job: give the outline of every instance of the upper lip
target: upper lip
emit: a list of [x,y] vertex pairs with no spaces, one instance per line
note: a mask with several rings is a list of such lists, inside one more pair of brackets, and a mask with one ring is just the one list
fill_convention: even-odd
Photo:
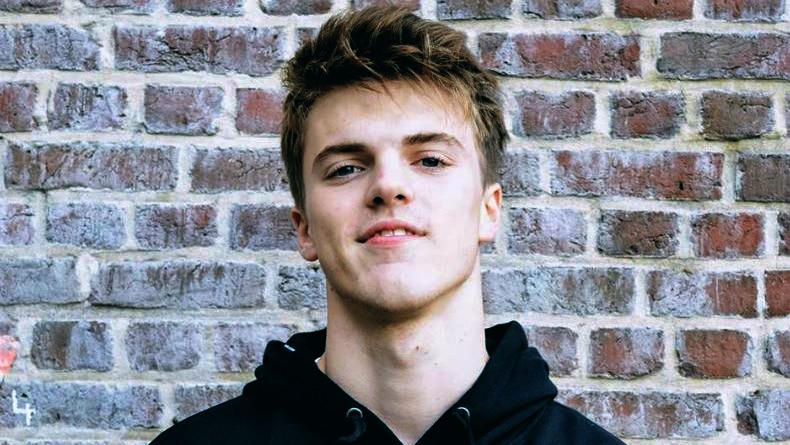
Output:
[[401,220],[386,220],[374,224],[367,229],[357,240],[358,242],[365,243],[377,233],[386,230],[391,230],[402,229],[419,236],[424,235],[423,231],[413,225]]

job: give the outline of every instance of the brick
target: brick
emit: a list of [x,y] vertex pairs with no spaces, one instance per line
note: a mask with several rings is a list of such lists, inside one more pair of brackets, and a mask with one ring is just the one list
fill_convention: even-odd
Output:
[[234,72],[254,76],[264,76],[272,74],[282,63],[285,55],[283,28],[253,28],[249,27],[223,28],[199,26],[169,26],[162,29],[147,27],[115,27],[113,35],[115,50],[115,68],[119,70],[154,72],[204,71],[216,74],[222,74]]
[[678,369],[680,374],[686,377],[697,378],[709,378],[718,379],[740,377],[750,375],[752,368],[752,342],[750,337],[747,333],[733,330],[681,330],[676,337],[676,347],[679,365]]
[[280,122],[282,118],[282,105],[284,98],[284,93],[280,90],[253,89],[251,88],[239,88],[236,93],[237,97],[236,120],[236,126],[237,130],[243,133],[256,135],[261,134],[278,134],[280,131]]
[[279,324],[275,325],[263,323],[219,323],[214,330],[214,361],[219,372],[251,372],[262,363],[262,359],[265,348],[269,341],[274,340],[286,341],[295,331],[295,326],[283,325]]
[[525,289],[525,271],[506,268],[496,268],[494,269],[487,269],[482,271],[482,292],[484,309],[486,314],[498,314],[512,312],[523,312],[527,306],[528,301]]
[[197,325],[171,322],[148,322],[146,323],[133,323],[128,328],[125,340],[125,345],[129,364],[132,370],[140,372],[149,371],[174,371],[195,368],[201,359],[202,340],[201,333]]
[[759,257],[764,253],[764,233],[763,229],[764,219],[761,214],[750,214],[744,213],[736,214],[710,213],[691,217],[692,242],[695,254],[701,257],[720,258]]
[[0,245],[26,245],[32,243],[34,234],[33,221],[33,212],[32,208],[24,204],[8,204],[0,203]]
[[790,416],[790,390],[784,389],[776,389],[774,390],[759,390],[745,396],[740,396],[736,401],[736,409],[739,433],[748,434],[753,434],[766,441],[777,441],[790,439],[790,425],[787,421]]
[[112,204],[92,203],[57,203],[48,205],[46,220],[46,237],[49,242],[99,249],[118,249],[125,243],[126,235],[124,220],[125,216],[124,211]]
[[171,261],[126,262],[100,264],[98,273],[91,282],[90,302],[95,305],[135,308],[160,308],[183,309],[210,308],[243,308],[263,306],[264,300],[263,295],[267,278],[265,269],[258,264],[225,262],[225,263],[179,260]]
[[526,0],[523,7],[523,13],[528,17],[535,17],[543,19],[564,20],[571,20],[596,17],[602,15],[602,8],[600,0]]
[[373,6],[398,5],[413,11],[418,11],[421,6],[420,0],[351,0],[351,8],[357,10]]
[[768,370],[777,373],[786,377],[790,377],[790,330],[775,331],[770,334],[766,341],[765,354]]
[[322,310],[326,308],[326,281],[323,272],[318,268],[313,266],[309,267],[303,267],[281,266],[278,271],[278,281],[276,289],[276,297],[280,308],[290,310],[313,309],[318,309]]
[[603,33],[533,34],[519,34],[483,33],[478,37],[479,53],[482,65],[500,75],[533,78],[545,77],[557,79],[592,80],[622,81],[642,74],[639,62],[640,46],[636,35],[625,36]]
[[551,187],[553,195],[590,197],[603,196],[623,196],[654,199],[689,200],[719,200],[722,195],[722,175],[724,156],[718,153],[639,152],[635,151],[587,151],[581,152],[557,151],[550,157]]
[[770,95],[749,93],[743,94],[718,91],[710,91],[703,93],[702,103],[703,134],[706,139],[717,140],[735,140],[756,138],[771,131],[773,127],[772,107]]
[[785,94],[785,118],[787,137],[790,137],[790,93]]
[[135,222],[135,236],[139,247],[146,249],[176,249],[180,248],[209,246],[214,245],[218,237],[217,218],[217,210],[211,205],[150,204],[140,206],[136,209]]
[[243,250],[297,250],[297,235],[290,218],[291,206],[283,206],[247,204],[232,206],[230,220],[230,239],[229,244],[232,249]]
[[508,232],[508,252],[518,254],[533,254],[567,256],[580,254],[584,252],[586,237],[586,225],[583,213],[578,211],[565,209],[525,208],[509,208],[510,228]]
[[555,95],[547,94],[535,91],[517,92],[515,98],[517,105],[513,126],[513,133],[519,136],[547,139],[561,139],[581,136],[592,132],[595,118],[595,99],[592,93],[580,91],[573,91]]
[[[133,385],[111,385],[92,383],[41,383],[35,382],[30,384],[4,385],[0,388],[0,401],[4,407],[12,407],[12,391],[16,391],[18,401],[23,406],[28,402],[37,410],[31,418],[30,426],[35,428],[46,425],[60,425],[101,430],[125,430],[133,428],[158,428],[165,404],[157,388],[151,386]],[[0,412],[0,427],[25,427],[25,416],[14,414],[9,408]]]
[[683,95],[676,93],[655,91],[651,92],[630,91],[626,92],[613,92],[610,97],[611,121],[611,136],[615,138],[635,138],[668,139],[676,136],[685,119]]
[[174,422],[179,422],[194,414],[241,395],[243,386],[242,384],[235,384],[217,385],[212,385],[188,386],[181,385],[175,388],[175,413]]
[[504,19],[510,17],[512,0],[437,0],[436,11],[438,20],[470,20],[493,19]]
[[0,0],[0,11],[16,13],[42,13],[40,14],[59,13],[62,9],[62,0]]
[[34,327],[32,344],[30,355],[33,363],[40,369],[66,370],[70,371],[81,370],[110,371],[113,365],[111,329],[104,322],[90,321],[45,321],[36,323]]
[[781,202],[790,203],[790,155],[774,154],[745,154],[738,155],[736,193],[737,199],[743,201],[772,202]]
[[38,91],[35,84],[15,82],[0,82],[0,133],[13,132],[30,132],[38,126],[34,116],[34,109]]
[[127,12],[148,13],[153,11],[155,5],[153,0],[80,0],[82,3],[91,8],[104,9],[114,12]]
[[575,390],[577,391],[561,391],[559,401],[580,411],[592,420],[601,425],[609,431],[623,438],[647,439],[692,438],[703,438],[716,436],[718,432],[724,430],[724,414],[723,403],[719,394],[696,393],[664,393],[656,392],[636,393],[621,391],[611,392]]
[[192,135],[215,135],[218,130],[213,121],[219,117],[221,104],[224,94],[220,87],[180,87],[153,85],[147,85],[145,91],[145,97],[144,101],[145,113],[144,124],[147,132],[155,134]]
[[677,254],[679,228],[677,215],[672,213],[612,210],[602,210],[598,226],[597,249],[602,255],[613,256],[668,257]]
[[40,259],[28,258],[16,258],[0,259],[0,305],[31,304],[38,304],[42,303],[55,304],[75,303],[84,300],[80,294],[75,268],[75,259],[71,257],[59,258]]
[[29,440],[25,442],[25,445],[110,445],[110,443],[105,441],[80,441],[58,440],[54,441],[48,440]]
[[687,20],[692,18],[693,14],[693,0],[616,0],[615,9],[615,17],[624,18],[656,19],[665,20]]
[[777,22],[782,20],[782,15],[784,7],[784,0],[708,0],[704,12],[705,17],[712,19],[732,21],[751,22]]
[[49,69],[67,71],[90,71],[99,69],[99,45],[94,37],[84,30],[73,28],[63,25],[28,24],[30,25],[0,25],[0,70]]
[[[782,212],[778,214],[779,239],[779,253],[786,256],[790,255],[790,212]],[[0,234],[0,240],[3,236]],[[0,228],[0,233],[3,232]],[[1,221],[0,226],[2,226]]]
[[787,297],[790,295],[790,271],[784,270],[778,270],[776,271],[766,271],[765,278],[766,294],[765,292],[766,304],[765,315],[768,317],[782,317],[790,315],[790,298]]
[[109,189],[118,191],[173,190],[176,184],[177,172],[177,151],[171,147],[148,147],[133,145],[123,145],[75,142],[60,144],[21,144],[11,143],[7,152],[5,176],[6,186],[11,189],[32,190],[51,190],[77,187],[95,189]]
[[288,187],[283,164],[280,159],[279,151],[271,150],[231,149],[214,149],[208,150],[202,149],[196,151],[191,169],[192,183],[192,190],[196,192],[217,192],[243,190],[264,191],[287,191]]
[[506,152],[503,161],[502,167],[499,175],[504,197],[512,197],[535,196],[541,194],[540,177],[540,164],[538,156],[535,154],[519,152]]
[[556,376],[570,376],[578,369],[577,348],[578,335],[570,329],[562,327],[555,327],[533,326],[526,329],[527,336],[529,345],[536,348],[549,365],[551,375]]
[[99,85],[65,84],[61,83],[57,86],[53,100],[53,107],[48,114],[48,125],[50,129],[57,129],[96,131],[103,131],[123,128],[124,124],[127,95],[125,89],[115,86]]
[[664,364],[664,343],[663,331],[651,328],[604,328],[595,330],[590,334],[589,365],[588,371],[590,375],[597,377],[624,379],[628,380],[655,373],[661,370]]
[[647,277],[647,292],[650,303],[650,314],[656,316],[671,316],[682,317],[737,316],[754,319],[757,315],[757,285],[756,278],[748,272],[719,272],[659,270],[650,272]]
[[167,0],[165,6],[168,11],[174,13],[184,13],[193,15],[230,16],[239,16],[243,14],[243,0]]
[[725,78],[756,79],[779,79],[790,80],[790,70],[788,66],[790,55],[790,36],[783,34],[760,33],[752,34],[711,34],[684,32],[666,33],[661,36],[660,53],[657,62],[657,69],[665,78],[682,79],[702,79]]
[[332,4],[332,0],[305,0],[301,1],[283,0],[260,0],[261,10],[266,14],[278,16],[293,15],[291,14],[302,15],[309,15],[324,14],[330,11]]
[[300,47],[309,41],[315,39],[318,33],[319,29],[317,28],[296,28],[296,41]]

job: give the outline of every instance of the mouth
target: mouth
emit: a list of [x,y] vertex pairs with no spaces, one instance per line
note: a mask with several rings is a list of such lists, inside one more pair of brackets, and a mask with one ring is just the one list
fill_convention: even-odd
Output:
[[388,242],[386,243],[409,240],[425,235],[425,233],[412,225],[403,221],[393,220],[376,223],[369,228],[356,240],[361,243],[376,242]]

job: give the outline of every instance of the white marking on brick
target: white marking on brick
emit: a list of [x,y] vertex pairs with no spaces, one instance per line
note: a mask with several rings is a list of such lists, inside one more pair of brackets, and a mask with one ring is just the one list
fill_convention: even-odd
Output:
[[36,410],[31,407],[29,403],[25,403],[24,409],[20,409],[18,405],[16,390],[12,390],[12,410],[14,414],[21,414],[25,415],[26,426],[30,426],[31,421],[32,417]]

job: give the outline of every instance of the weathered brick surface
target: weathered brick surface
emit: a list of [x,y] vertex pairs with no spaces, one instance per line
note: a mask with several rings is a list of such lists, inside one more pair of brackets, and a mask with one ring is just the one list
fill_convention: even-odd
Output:
[[220,87],[178,87],[154,85],[148,85],[145,90],[144,106],[145,110],[145,127],[147,132],[155,134],[198,135],[213,135],[219,130],[213,121],[219,116],[221,103],[224,93]]
[[573,374],[578,368],[577,345],[578,335],[570,329],[561,327],[537,326],[527,327],[526,332],[529,346],[536,348],[549,365],[551,375],[556,376],[568,376]]
[[102,131],[123,128],[127,98],[126,90],[118,86],[71,84],[59,84],[54,93],[53,107],[48,114],[48,125],[50,129]]
[[716,379],[749,376],[752,371],[752,351],[753,347],[751,339],[748,333],[732,330],[681,330],[676,337],[676,347],[679,365],[678,369],[681,375],[694,378],[712,378]]
[[790,155],[776,154],[744,154],[738,156],[738,170],[736,191],[738,199],[744,201],[773,202],[785,202],[790,203]]
[[212,246],[218,237],[217,218],[215,206],[207,205],[151,204],[139,206],[136,210],[135,221],[135,237],[139,246],[146,249],[174,249],[201,246]]
[[555,139],[577,137],[592,132],[595,115],[595,100],[593,94],[581,91],[575,91],[554,95],[533,91],[528,91],[515,94],[515,100],[518,105],[514,118],[513,127],[513,132],[519,136],[549,139]]
[[287,325],[276,325],[261,323],[220,323],[214,329],[214,360],[218,371],[225,372],[250,372],[260,365],[267,343],[272,340],[286,341],[294,331],[294,327]]
[[778,441],[790,439],[790,425],[787,421],[790,416],[790,390],[782,389],[774,390],[759,390],[747,395],[739,397],[736,403],[736,407],[739,433],[752,434],[766,441]]
[[58,258],[37,259],[31,258],[0,258],[0,305],[31,304],[43,303],[58,304],[80,302],[83,298],[79,293],[79,288],[75,268],[75,259],[71,257]]
[[63,0],[0,0],[0,11],[19,13],[39,13],[46,14],[59,12],[62,8]]
[[[790,255],[790,212],[783,212],[778,214],[779,240],[779,251],[780,255]],[[2,237],[0,235],[0,240]],[[2,225],[0,222],[0,226]],[[2,232],[1,228],[0,232]]]
[[600,0],[525,0],[523,7],[523,13],[529,17],[536,17],[544,19],[569,20],[596,17],[602,14],[602,8]]
[[437,18],[440,20],[459,20],[507,18],[511,15],[511,8],[512,0],[488,0],[484,1],[472,0],[437,0]]
[[508,251],[517,254],[533,254],[567,256],[584,253],[586,238],[586,226],[584,216],[580,211],[561,209],[509,208],[510,228],[508,235]]
[[787,297],[790,295],[790,271],[779,270],[777,271],[768,271],[765,273],[766,299],[766,304],[765,315],[769,317],[782,317],[790,315],[790,298]]
[[5,183],[8,188],[26,190],[48,190],[74,188],[108,189],[122,191],[161,190],[171,190],[175,187],[177,171],[177,158],[175,149],[168,147],[149,147],[133,145],[105,145],[97,143],[66,143],[62,144],[26,143],[20,144],[12,143],[8,148],[5,167]]
[[706,18],[731,21],[756,22],[772,22],[781,21],[784,4],[784,0],[707,0],[706,7],[704,13]]
[[0,133],[13,132],[25,132],[30,131],[36,128],[37,124],[33,115],[38,90],[35,84],[18,82],[0,82]]
[[650,302],[650,311],[652,315],[659,316],[669,315],[679,317],[733,315],[749,318],[757,317],[757,286],[756,279],[751,273],[687,271],[660,270],[650,272],[647,277],[647,292]]
[[183,420],[191,415],[240,395],[243,387],[243,384],[229,384],[225,385],[178,386],[175,390],[175,399],[176,411],[174,421],[177,422]]
[[766,341],[765,350],[765,357],[769,370],[782,375],[786,377],[790,377],[790,330],[776,331],[772,332]]
[[125,344],[129,366],[135,371],[141,372],[148,371],[173,371],[193,368],[198,365],[201,358],[202,340],[200,329],[197,325],[171,322],[147,322],[145,323],[133,323],[128,328],[125,340]]
[[697,200],[720,199],[722,191],[722,174],[724,155],[716,153],[698,153],[607,151],[578,152],[566,151],[555,151],[550,159],[551,181],[552,194],[589,197],[602,196],[626,196],[657,199],[688,200]]
[[30,354],[32,362],[40,369],[48,369],[72,371],[77,370],[109,371],[113,368],[112,339],[111,331],[105,322],[89,321],[45,321],[37,323],[34,327],[32,343]]
[[100,265],[98,273],[91,282],[90,302],[95,305],[140,308],[166,308],[183,309],[206,308],[234,308],[257,307],[263,305],[263,293],[267,278],[265,269],[257,264],[249,263],[225,263],[178,260],[174,261],[131,262],[105,263]]
[[28,206],[24,204],[8,204],[0,203],[0,245],[23,245],[30,244],[33,240],[34,231],[33,224],[33,210]]
[[683,95],[677,93],[663,92],[658,91],[650,92],[629,91],[613,93],[610,97],[611,121],[611,136],[617,138],[642,138],[665,139],[676,136],[685,119]]
[[280,122],[282,115],[282,103],[284,99],[284,92],[280,90],[254,89],[248,88],[239,88],[236,93],[237,102],[236,115],[236,127],[240,132],[248,134],[275,134],[280,132]]
[[637,37],[603,33],[577,34],[519,34],[483,33],[478,37],[479,53],[483,66],[501,75],[520,77],[546,77],[558,79],[611,80],[623,80],[642,74],[639,62],[640,46]]
[[291,206],[255,205],[236,205],[231,209],[230,222],[230,239],[229,244],[232,249],[265,250],[297,250],[297,236],[290,218]]
[[651,328],[604,328],[595,330],[590,334],[589,367],[588,371],[591,376],[610,378],[625,379],[632,379],[658,372],[663,367],[664,359],[663,331]]
[[314,267],[303,267],[283,266],[278,269],[278,281],[276,291],[276,297],[279,305],[282,309],[293,310],[297,310],[305,308],[312,309],[326,309],[326,284],[324,274],[320,269]]
[[722,140],[735,140],[759,137],[772,130],[774,122],[770,95],[749,93],[743,94],[718,91],[710,91],[704,93],[702,97],[702,115],[703,133],[706,139]]
[[70,71],[83,71],[99,69],[99,45],[93,36],[83,29],[77,29],[63,25],[31,24],[27,25],[0,25],[0,70],[51,69]]
[[500,172],[500,182],[505,197],[534,196],[540,194],[541,190],[540,181],[540,170],[539,159],[537,155],[529,153],[517,152],[506,152],[503,161],[502,168]]
[[764,220],[762,214],[749,214],[745,213],[733,214],[711,213],[691,217],[692,241],[695,255],[703,257],[725,258],[752,257],[762,256],[764,248],[764,232],[763,228]]
[[658,392],[636,393],[627,392],[561,391],[558,400],[580,411],[612,432],[622,437],[629,438],[658,439],[681,438],[700,438],[713,437],[724,429],[724,412],[723,403],[719,394],[697,393],[662,393]]
[[57,203],[49,205],[47,210],[46,225],[46,237],[49,242],[99,249],[118,249],[126,240],[124,220],[125,215],[123,210],[112,204],[90,203]]
[[790,80],[790,70],[788,66],[790,55],[790,36],[783,34],[762,33],[758,34],[713,34],[682,32],[678,33],[666,33],[661,36],[660,53],[657,63],[657,69],[664,77],[682,79],[736,78],[744,79],[779,79]]
[[664,257],[675,255],[678,245],[678,236],[679,228],[677,215],[663,212],[650,212],[611,210],[602,210],[599,223],[597,247],[600,254],[612,256],[631,256]]
[[192,189],[197,192],[217,192],[239,190],[249,190],[272,191],[287,190],[288,188],[283,165],[278,152],[273,150],[227,149],[218,149],[206,150],[202,149],[196,151],[191,169],[192,181]]
[[80,0],[82,3],[91,8],[103,9],[115,12],[125,12],[148,13],[154,9],[154,0]]
[[691,19],[693,15],[693,0],[616,0],[615,9],[615,16],[623,18],[658,19],[662,20],[684,20]]
[[167,0],[165,4],[166,9],[171,12],[195,15],[212,15],[235,16],[243,15],[243,0]]
[[281,0],[260,0],[260,5],[263,12],[270,15],[281,16],[294,14],[299,15],[307,15],[324,14],[329,12],[332,6],[332,0],[305,0],[301,1]]
[[351,0],[350,5],[351,9],[360,9],[371,6],[378,5],[398,5],[406,8],[412,11],[420,10],[421,0]]

